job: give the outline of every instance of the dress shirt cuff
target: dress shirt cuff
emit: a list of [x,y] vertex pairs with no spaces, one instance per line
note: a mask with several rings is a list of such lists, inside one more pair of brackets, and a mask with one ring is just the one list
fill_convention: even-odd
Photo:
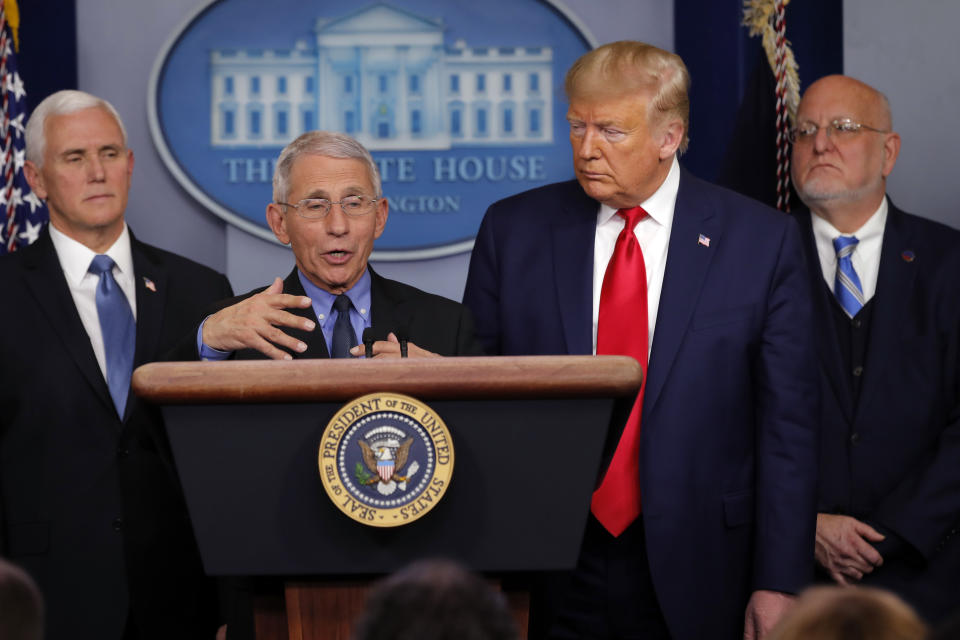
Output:
[[205,323],[209,316],[206,317],[200,325],[197,334],[197,349],[200,359],[204,361],[220,361],[228,359],[233,353],[232,351],[221,351],[208,346],[202,342],[203,328]]

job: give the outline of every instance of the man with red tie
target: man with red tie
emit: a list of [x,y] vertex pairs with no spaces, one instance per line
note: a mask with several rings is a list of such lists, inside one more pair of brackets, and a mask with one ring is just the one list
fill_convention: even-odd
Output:
[[464,299],[476,318],[477,335],[491,354],[628,354],[639,360],[647,375],[625,426],[609,434],[607,462],[596,487],[578,566],[569,576],[553,580],[544,634],[552,638],[762,638],[812,576],[809,558],[814,538],[817,391],[807,282],[799,232],[793,220],[760,204],[701,181],[681,169],[675,157],[688,145],[689,75],[680,57],[639,42],[616,42],[582,56],[567,73],[568,119],[576,180],[546,186],[494,203],[486,214],[474,248]]

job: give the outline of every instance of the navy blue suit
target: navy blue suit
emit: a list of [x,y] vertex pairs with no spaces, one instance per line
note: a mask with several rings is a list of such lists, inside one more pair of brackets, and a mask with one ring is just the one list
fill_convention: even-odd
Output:
[[960,607],[960,348],[960,231],[903,212],[891,204],[884,233],[859,401],[854,405],[850,373],[844,368],[830,306],[832,302],[818,261],[810,218],[806,212],[797,216],[803,229],[814,295],[822,398],[819,512],[851,515],[897,535],[899,545],[880,544],[881,553],[889,549],[882,566],[864,578],[863,583],[888,588],[901,595],[933,621]]
[[[49,233],[46,229],[36,243],[0,260],[0,298],[5,302],[0,327],[0,552],[27,570],[37,582],[46,600],[46,638],[121,638],[128,627],[141,639],[213,638],[218,623],[214,583],[205,577],[158,408],[146,405],[130,392],[124,417],[118,415],[68,287]],[[232,293],[227,278],[197,263],[137,241],[130,235],[136,286],[137,324],[134,366],[154,361],[198,321],[207,304]]]
[[[742,635],[744,610],[751,592],[760,588],[794,593],[812,579],[810,557],[813,546],[817,435],[816,426],[817,398],[809,292],[798,229],[792,220],[760,204],[697,179],[685,171],[681,174],[644,400],[639,475],[650,570],[659,603],[674,638],[738,638]],[[594,236],[599,205],[573,180],[529,191],[493,204],[485,216],[473,251],[464,300],[475,316],[478,337],[491,354],[590,354],[592,350],[592,283]]]

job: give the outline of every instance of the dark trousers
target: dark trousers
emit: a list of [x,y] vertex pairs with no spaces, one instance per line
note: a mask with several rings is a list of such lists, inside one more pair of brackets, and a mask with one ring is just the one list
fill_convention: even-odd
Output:
[[648,640],[669,639],[670,635],[655,595],[648,565],[642,516],[620,536],[614,539],[591,514],[588,520],[577,568],[573,572],[547,575],[542,591],[542,600],[537,603],[545,610],[533,613],[531,638],[629,640],[634,638]]

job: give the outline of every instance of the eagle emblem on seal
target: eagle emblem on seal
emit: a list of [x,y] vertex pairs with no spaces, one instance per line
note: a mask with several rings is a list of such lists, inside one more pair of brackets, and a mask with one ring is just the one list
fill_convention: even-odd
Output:
[[413,437],[408,437],[401,441],[400,437],[405,435],[402,431],[388,427],[381,427],[367,434],[365,438],[357,439],[358,444],[361,449],[363,462],[369,473],[357,478],[365,485],[376,485],[377,491],[383,495],[390,495],[398,489],[406,490],[407,481],[419,470],[419,464],[415,461],[409,465],[405,475],[401,475],[408,463]]

